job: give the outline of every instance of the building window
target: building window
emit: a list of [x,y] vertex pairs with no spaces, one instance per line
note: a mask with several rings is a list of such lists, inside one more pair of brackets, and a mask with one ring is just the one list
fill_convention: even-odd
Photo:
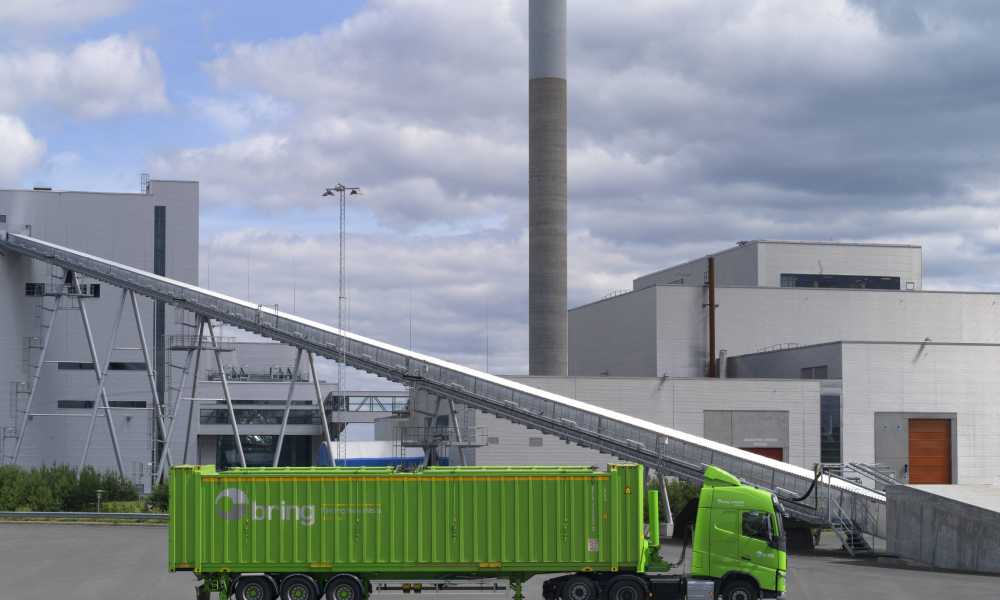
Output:
[[500,443],[500,438],[498,437],[491,436],[487,438],[487,445],[492,446],[501,444]]
[[820,365],[822,366],[807,367],[800,369],[801,379],[828,379],[828,365]]
[[528,442],[529,447],[543,447],[543,437],[529,437]]
[[825,288],[901,290],[901,277],[853,275],[801,274],[780,274],[780,286],[786,288]]
[[40,297],[45,295],[45,285],[46,284],[42,283],[29,282],[25,284],[25,295],[33,297]]
[[842,463],[841,436],[841,397],[834,395],[822,395],[820,409],[821,441],[821,463]]
[[[56,403],[59,409],[92,409],[94,406],[94,402],[89,400],[60,400]],[[146,408],[146,401],[120,401],[112,400],[109,405],[113,408],[122,408],[141,409]]]
[[7,220],[7,218],[5,214],[0,214],[0,224],[6,224]]

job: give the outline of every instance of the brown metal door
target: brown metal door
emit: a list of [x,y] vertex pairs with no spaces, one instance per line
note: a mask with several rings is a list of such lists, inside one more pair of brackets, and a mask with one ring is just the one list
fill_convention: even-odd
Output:
[[951,461],[951,422],[947,419],[909,419],[909,484],[952,484]]
[[774,459],[780,461],[784,461],[783,452],[783,448],[757,447],[751,447],[747,448],[742,448],[742,449],[758,455]]

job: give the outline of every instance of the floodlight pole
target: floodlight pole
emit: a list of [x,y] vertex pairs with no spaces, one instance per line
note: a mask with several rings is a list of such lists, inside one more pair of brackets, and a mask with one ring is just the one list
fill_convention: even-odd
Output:
[[[346,290],[347,286],[346,275],[346,198],[348,194],[353,196],[361,194],[361,188],[346,186],[339,182],[335,187],[326,189],[322,196],[339,196],[339,279],[338,308],[338,328],[339,332],[338,347],[340,357],[338,361],[338,371],[337,390],[339,395],[344,393],[344,366],[346,362],[346,341],[343,334],[344,330],[344,305],[346,301]],[[338,446],[340,441],[338,434]]]

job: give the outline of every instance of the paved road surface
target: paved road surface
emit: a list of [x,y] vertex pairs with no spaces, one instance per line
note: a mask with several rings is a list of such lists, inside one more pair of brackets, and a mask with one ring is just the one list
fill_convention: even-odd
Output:
[[[166,528],[153,526],[56,525],[47,524],[0,524],[0,600],[192,600],[194,577],[185,573],[170,574],[166,572]],[[974,598],[1000,598],[1000,578],[889,568],[868,562],[828,556],[794,556],[790,558],[789,600],[890,600]],[[452,600],[504,600],[510,597],[507,592],[447,592],[436,596]],[[540,580],[535,579],[525,587],[529,600],[540,600]],[[403,600],[401,593],[378,593],[372,600]],[[680,547],[672,546],[663,550],[667,560],[678,557]],[[431,594],[405,595],[406,600],[433,599]]]

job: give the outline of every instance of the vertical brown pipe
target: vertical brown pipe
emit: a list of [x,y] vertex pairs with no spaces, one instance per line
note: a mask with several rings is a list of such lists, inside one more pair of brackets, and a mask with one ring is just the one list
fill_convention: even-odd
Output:
[[708,340],[709,344],[707,376],[711,378],[717,377],[716,358],[716,303],[715,294],[716,290],[715,267],[715,261],[714,257],[708,257],[708,307],[709,325]]

